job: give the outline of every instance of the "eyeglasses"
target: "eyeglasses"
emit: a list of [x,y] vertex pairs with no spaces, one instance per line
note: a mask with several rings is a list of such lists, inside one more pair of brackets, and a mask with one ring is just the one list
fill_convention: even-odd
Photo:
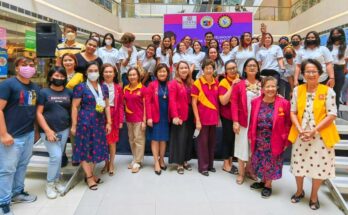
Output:
[[308,74],[315,75],[319,73],[320,72],[316,71],[306,71],[303,73],[310,75]]
[[257,67],[257,65],[251,64],[252,65],[248,65],[246,66],[250,68],[251,67]]

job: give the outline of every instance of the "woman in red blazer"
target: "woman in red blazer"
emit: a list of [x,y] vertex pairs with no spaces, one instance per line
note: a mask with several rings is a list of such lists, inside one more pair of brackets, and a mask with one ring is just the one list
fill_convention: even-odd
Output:
[[191,158],[192,149],[193,145],[193,138],[192,138],[194,129],[193,118],[193,114],[191,104],[191,87],[193,83],[192,78],[190,74],[190,67],[186,61],[179,61],[176,67],[175,77],[169,84],[169,107],[170,117],[172,122],[170,130],[169,163],[177,164],[177,172],[180,174],[184,174],[184,169],[191,171],[192,167],[187,163]]
[[157,175],[161,175],[161,170],[166,170],[166,166],[164,160],[166,149],[166,142],[169,141],[169,119],[168,108],[169,104],[168,100],[169,96],[168,85],[168,81],[170,72],[168,67],[164,64],[160,64],[156,67],[154,75],[157,79],[150,83],[147,89],[146,104],[146,110],[148,130],[148,139],[151,140],[151,149],[153,154],[154,160],[154,170]]
[[251,106],[251,100],[259,96],[261,92],[260,73],[258,62],[253,58],[249,58],[245,63],[243,67],[243,75],[242,75],[245,80],[241,81],[234,86],[232,93],[231,102],[231,106],[233,126],[233,130],[235,133],[235,151],[234,155],[238,158],[239,170],[239,174],[236,181],[239,184],[243,184],[246,172],[250,178],[257,181],[256,176],[252,172],[247,164],[247,173],[245,168],[245,163],[249,161],[249,153],[250,149],[248,141],[248,135],[247,133],[248,129]]
[[251,103],[251,110],[250,123],[248,133],[249,140],[251,144],[251,161],[252,169],[256,172],[257,177],[261,179],[261,182],[256,182],[251,185],[251,189],[262,189],[261,195],[264,199],[270,197],[272,193],[272,181],[281,178],[282,174],[282,169],[283,163],[282,154],[286,147],[289,145],[288,136],[291,124],[290,115],[290,103],[285,99],[277,96],[277,80],[271,76],[267,76],[262,82],[263,95],[254,99]]
[[112,129],[110,133],[106,136],[109,147],[109,160],[106,160],[104,168],[102,169],[102,173],[108,172],[110,176],[114,176],[114,163],[116,151],[116,144],[119,140],[119,129],[121,129],[123,125],[123,119],[124,115],[123,108],[123,95],[122,88],[118,84],[118,76],[116,68],[110,64],[104,64],[101,69],[101,74],[100,76],[104,84],[108,87],[109,93],[109,97],[110,111],[112,123]]

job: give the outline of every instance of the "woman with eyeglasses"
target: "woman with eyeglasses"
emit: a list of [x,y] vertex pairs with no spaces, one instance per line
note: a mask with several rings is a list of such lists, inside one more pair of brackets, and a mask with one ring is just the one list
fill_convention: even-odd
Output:
[[327,179],[335,177],[335,153],[334,146],[340,139],[334,121],[337,115],[337,111],[335,99],[336,95],[332,88],[326,85],[320,84],[320,76],[324,73],[321,63],[313,59],[309,59],[302,62],[301,67],[302,73],[307,83],[294,88],[293,95],[291,102],[291,117],[292,125],[288,139],[293,143],[291,159],[291,166],[290,170],[296,179],[297,191],[291,198],[291,203],[298,203],[303,199],[305,195],[303,187],[304,177],[310,177],[312,180],[312,190],[309,199],[309,205],[311,209],[316,210],[320,207],[318,196],[318,191],[323,181]]

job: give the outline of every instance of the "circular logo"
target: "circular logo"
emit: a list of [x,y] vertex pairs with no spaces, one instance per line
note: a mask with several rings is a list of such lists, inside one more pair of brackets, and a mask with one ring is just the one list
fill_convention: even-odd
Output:
[[7,59],[3,57],[0,57],[0,66],[6,66],[7,62]]
[[232,24],[232,20],[229,16],[225,15],[223,16],[221,16],[218,21],[220,27],[223,28],[227,28],[231,26]]
[[212,17],[210,16],[205,16],[201,19],[200,23],[203,28],[207,29],[212,27],[214,23],[214,21]]

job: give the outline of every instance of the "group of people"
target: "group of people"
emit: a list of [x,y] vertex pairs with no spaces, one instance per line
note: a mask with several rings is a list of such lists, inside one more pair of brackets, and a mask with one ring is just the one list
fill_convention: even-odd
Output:
[[[175,165],[178,174],[193,170],[189,162],[192,157],[192,148],[196,147],[198,162],[198,170],[204,177],[217,171],[214,166],[214,154],[216,143],[216,126],[222,124],[223,164],[222,171],[237,175],[236,182],[241,185],[247,177],[256,181],[250,187],[261,191],[261,197],[268,198],[272,193],[272,181],[282,178],[283,152],[292,142],[291,171],[296,178],[297,189],[290,202],[297,203],[304,197],[303,184],[304,177],[313,178],[309,206],[314,210],[319,208],[318,190],[323,180],[335,177],[334,156],[334,145],[340,140],[334,121],[337,115],[337,106],[342,86],[338,86],[347,69],[348,54],[344,35],[339,28],[333,29],[329,37],[328,48],[321,46],[318,33],[312,31],[307,34],[302,48],[300,35],[291,36],[291,45],[274,46],[272,34],[268,33],[265,25],[261,26],[262,37],[258,43],[252,43],[252,33],[245,33],[240,37],[231,37],[230,41],[222,42],[221,49],[212,32],[205,33],[205,46],[186,35],[173,49],[177,37],[171,32],[165,32],[162,41],[159,35],[152,36],[153,44],[148,45],[145,51],[138,52],[134,45],[135,35],[126,32],[121,38],[122,47],[118,51],[115,47],[115,40],[112,34],[106,34],[100,46],[99,36],[93,33],[84,45],[76,42],[76,27],[67,24],[64,30],[66,41],[57,46],[57,65],[47,72],[47,88],[40,88],[30,80],[36,73],[34,61],[21,56],[15,61],[16,76],[0,82],[0,212],[11,215],[10,202],[33,202],[37,197],[24,191],[24,181],[34,142],[35,129],[39,132],[49,154],[46,193],[48,198],[55,198],[64,188],[60,181],[61,163],[68,137],[73,144],[72,162],[81,165],[85,173],[85,181],[90,190],[97,190],[102,181],[95,171],[96,163],[105,162],[102,173],[115,174],[114,158],[120,130],[126,121],[129,142],[133,158],[128,167],[132,173],[138,173],[143,166],[144,153],[146,139],[150,140],[154,161],[154,171],[158,176],[167,169],[165,154],[169,151],[168,163]],[[233,165],[233,158],[238,159],[238,167]]]

